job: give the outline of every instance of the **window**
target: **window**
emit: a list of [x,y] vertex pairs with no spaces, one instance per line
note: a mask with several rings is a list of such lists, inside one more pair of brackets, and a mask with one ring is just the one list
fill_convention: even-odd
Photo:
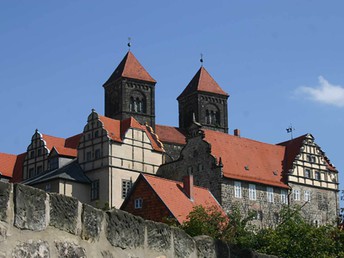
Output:
[[205,120],[206,124],[213,125],[219,125],[220,115],[219,117],[219,112],[212,110],[208,110],[207,108],[206,113],[206,115]]
[[99,180],[94,180],[93,182],[92,180],[91,187],[91,201],[96,200],[100,199],[99,198]]
[[306,178],[310,178],[311,177],[311,173],[310,169],[305,169],[304,171],[304,175]]
[[90,161],[91,159],[91,153],[89,150],[86,154],[86,161]]
[[256,185],[254,184],[249,184],[249,199],[252,200],[256,200]]
[[317,180],[321,180],[321,175],[319,171],[316,171],[315,174],[315,179]]
[[132,184],[131,180],[122,180],[122,199],[125,199],[131,188]]
[[94,136],[96,139],[99,135],[99,131],[97,131],[99,130],[95,131]]
[[95,152],[95,158],[98,159],[99,159],[101,155],[100,154],[100,149],[96,149]]
[[37,174],[42,172],[43,170],[42,166],[40,165],[38,166],[37,167],[37,171],[36,169],[37,173]]
[[313,163],[317,162],[316,161],[316,157],[314,156],[311,157]]
[[37,152],[38,152],[37,156],[41,156],[42,154],[42,149],[38,149]]
[[309,190],[305,190],[304,193],[304,201],[309,202],[311,199],[311,192]]
[[287,196],[287,190],[282,189],[281,192],[281,196],[280,194],[281,199],[281,203],[283,204],[287,204],[288,201]]
[[146,107],[145,98],[141,93],[135,92],[134,95],[139,95],[141,96],[134,97],[130,97],[129,107],[129,111],[133,112],[142,113],[146,113]]
[[32,158],[34,158],[34,151],[30,151],[29,157]]
[[49,162],[49,166],[50,170],[57,169],[58,167],[58,157],[54,157],[50,159]]
[[295,201],[300,201],[300,191],[296,189],[294,189],[292,190],[293,194],[293,197]]
[[51,192],[51,184],[49,183],[45,185],[45,191],[47,192]]
[[312,162],[312,160],[311,155],[307,155],[307,160],[308,162]]
[[27,176],[32,177],[34,176],[34,168],[30,168],[29,171],[28,175],[29,173],[29,175]]
[[274,197],[273,188],[271,187],[267,187],[267,201],[271,203],[275,202],[274,201]]
[[240,198],[242,197],[241,188],[241,182],[237,181],[235,181],[234,184],[234,195],[236,198]]
[[134,205],[135,209],[141,209],[142,208],[143,200],[142,198],[137,198],[136,200],[135,198],[135,202]]

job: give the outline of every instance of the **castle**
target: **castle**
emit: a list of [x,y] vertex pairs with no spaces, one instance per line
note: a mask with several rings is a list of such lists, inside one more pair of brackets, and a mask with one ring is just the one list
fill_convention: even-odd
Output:
[[[228,110],[227,103],[229,96],[216,82],[202,65],[181,94],[177,98],[179,106],[179,126],[175,127],[155,124],[155,80],[144,68],[130,50],[129,51],[103,86],[105,94],[105,112],[104,116],[92,109],[82,133],[65,139],[44,134],[36,130],[26,151],[18,155],[0,153],[0,169],[2,179],[29,185],[51,192],[55,192],[75,197],[81,201],[97,207],[120,207],[128,195],[140,173],[156,175],[167,179],[181,181],[183,177],[193,175],[195,185],[207,188],[227,213],[235,205],[239,206],[244,214],[255,212],[255,223],[261,227],[272,226],[279,221],[278,213],[284,205],[298,205],[308,221],[318,225],[334,222],[338,215],[338,172],[310,133],[291,140],[276,144],[269,144],[242,137],[239,130],[235,130],[233,135],[228,133]],[[144,191],[135,194],[144,196]],[[145,206],[145,199],[141,198]]]

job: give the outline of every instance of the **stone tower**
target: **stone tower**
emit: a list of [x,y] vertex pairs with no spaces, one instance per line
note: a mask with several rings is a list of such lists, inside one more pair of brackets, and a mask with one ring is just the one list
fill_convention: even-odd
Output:
[[108,80],[103,85],[105,92],[105,116],[115,119],[123,120],[130,117],[133,117],[142,124],[147,124],[155,129],[155,86],[156,82],[149,74],[130,51],[128,52]]
[[202,66],[184,90],[177,99],[179,104],[179,127],[185,131],[191,124],[194,116],[196,121],[201,124],[204,128],[222,132],[228,133],[228,117],[227,100],[229,96],[226,92],[223,91],[203,66]]

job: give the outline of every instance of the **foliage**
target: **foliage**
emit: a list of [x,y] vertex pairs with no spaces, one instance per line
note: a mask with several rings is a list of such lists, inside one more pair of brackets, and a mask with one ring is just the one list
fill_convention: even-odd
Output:
[[262,229],[258,231],[249,224],[253,217],[253,213],[246,217],[242,216],[238,207],[233,207],[232,211],[226,216],[214,207],[208,208],[198,206],[188,215],[188,221],[181,226],[186,232],[192,236],[201,235],[208,235],[214,238],[220,239],[241,248],[252,249],[262,253],[274,255],[285,258],[304,257],[302,258],[313,257],[344,257],[344,231],[335,226],[328,225],[317,227],[306,222],[301,215],[298,208],[291,209],[289,206],[280,212],[281,222],[274,228],[270,228]]
[[214,238],[218,239],[222,239],[224,235],[224,231],[228,225],[228,219],[216,206],[205,208],[202,206],[195,206],[194,209],[190,213],[187,218],[188,220],[181,225],[181,228],[185,230],[188,234],[192,236],[203,235],[208,235]]

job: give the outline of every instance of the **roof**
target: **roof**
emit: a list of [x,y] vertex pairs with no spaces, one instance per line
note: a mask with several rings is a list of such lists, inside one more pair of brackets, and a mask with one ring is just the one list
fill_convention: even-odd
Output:
[[187,216],[193,209],[196,206],[202,205],[204,207],[210,207],[214,206],[224,213],[221,207],[214,197],[208,189],[196,186],[193,186],[193,201],[191,201],[183,191],[183,183],[154,176],[145,174],[141,174],[141,177],[145,179],[145,180],[159,197],[179,223],[182,223],[187,220]]
[[[277,144],[286,147],[286,154],[285,158],[286,166],[286,170],[289,170],[293,168],[293,162],[295,161],[296,157],[296,156],[300,154],[301,148],[305,143],[305,140],[310,137],[314,140],[314,137],[310,134],[305,134],[299,137]],[[322,152],[319,146],[317,146],[323,155],[328,169],[332,171],[337,172],[337,170],[330,161],[323,151]]]
[[48,172],[44,172],[34,177],[28,179],[22,182],[24,184],[30,185],[34,185],[55,179],[62,179],[79,183],[91,183],[91,181],[84,173],[77,160],[78,159],[73,160],[62,167]]
[[155,151],[164,152],[163,147],[157,136],[153,131],[154,130],[150,129],[146,126],[141,125],[135,118],[131,117],[124,120],[117,120],[102,116],[98,114],[98,118],[100,122],[102,122],[104,129],[107,131],[108,137],[114,141],[118,142],[122,142],[124,136],[126,132],[129,128],[135,128],[140,130],[145,131],[151,143],[152,147]]
[[80,137],[81,139],[82,134],[75,135],[66,139],[58,137],[48,135],[44,134],[41,134],[42,138],[45,142],[46,143],[46,147],[51,151],[54,147],[61,156],[75,157],[77,156],[77,148],[79,143]]
[[222,90],[222,89],[211,76],[206,69],[202,66],[195,75],[184,90],[179,96],[177,99],[187,96],[194,92],[198,91],[205,92],[213,93],[222,95],[229,96],[226,92]]
[[186,137],[183,132],[180,128],[162,125],[156,125],[155,128],[156,133],[159,137],[160,141],[164,142],[165,143],[169,143],[181,145],[185,145],[186,143]]
[[5,176],[11,178],[13,175],[14,168],[17,160],[17,155],[2,153],[0,153],[0,176]]
[[283,181],[283,162],[285,154],[285,148],[282,146],[269,144],[256,141],[249,139],[231,135],[225,133],[209,130],[203,130],[205,135],[205,141],[211,144],[211,154],[218,159],[221,158],[223,166],[223,173],[224,177],[234,179],[247,181],[285,188],[289,188]]
[[17,183],[22,181],[23,179],[23,163],[26,156],[26,152],[18,155],[17,156],[16,162],[15,164],[13,173],[12,178],[10,181],[12,183]]
[[128,51],[127,53],[115,70],[110,77],[104,84],[103,86],[105,86],[108,84],[113,82],[122,77],[127,78],[135,79],[149,82],[156,83],[156,82],[143,67],[132,53],[132,52]]

